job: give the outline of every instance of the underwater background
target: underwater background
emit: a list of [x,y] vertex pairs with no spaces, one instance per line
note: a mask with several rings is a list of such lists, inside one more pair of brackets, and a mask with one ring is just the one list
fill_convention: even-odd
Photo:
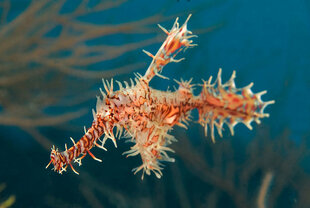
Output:
[[[16,0],[0,0],[0,207],[182,207],[219,207],[232,208],[265,207],[286,208],[297,207],[310,208],[310,95],[310,2],[306,0],[267,1],[221,0],[160,0],[154,1],[132,0],[101,1],[97,0],[52,0],[38,1]],[[195,122],[191,122],[187,130],[177,127],[170,133],[179,140],[170,147],[177,152],[169,154],[176,159],[176,163],[165,163],[162,179],[158,179],[153,175],[141,179],[141,172],[135,175],[130,170],[141,163],[139,156],[126,158],[122,153],[131,147],[123,138],[118,143],[118,148],[114,148],[112,142],[107,142],[107,152],[95,148],[91,151],[104,162],[100,164],[87,155],[81,167],[74,165],[80,176],[69,169],[62,176],[45,167],[50,160],[50,149],[53,144],[63,150],[65,142],[71,147],[70,135],[77,140],[84,134],[83,126],[89,127],[93,120],[91,109],[95,108],[96,98],[102,85],[101,78],[128,81],[137,72],[144,74],[152,59],[143,53],[141,49],[156,53],[166,36],[157,26],[158,22],[167,29],[171,28],[177,16],[181,25],[190,13],[193,14],[188,24],[188,29],[199,36],[193,40],[199,45],[179,54],[177,58],[186,57],[184,61],[167,65],[162,73],[171,79],[165,80],[156,77],[151,83],[152,88],[164,90],[177,84],[172,79],[193,79],[193,84],[217,75],[219,68],[223,69],[222,75],[224,81],[228,80],[233,70],[237,72],[236,85],[242,87],[254,82],[253,92],[268,91],[262,100],[276,100],[275,104],[268,106],[265,112],[270,113],[270,117],[263,119],[261,125],[253,124],[252,132],[243,125],[236,125],[235,135],[231,136],[226,126],[222,139],[217,135],[216,144],[212,143],[209,135],[205,138],[203,128]],[[198,116],[193,112],[194,121]],[[195,94],[200,93],[197,87]]]

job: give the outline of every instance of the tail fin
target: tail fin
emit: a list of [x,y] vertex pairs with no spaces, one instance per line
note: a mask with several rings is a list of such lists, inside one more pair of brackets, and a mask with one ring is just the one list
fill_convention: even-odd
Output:
[[250,130],[252,129],[251,122],[254,121],[259,124],[260,122],[260,118],[269,117],[269,114],[264,113],[264,110],[267,105],[275,103],[272,101],[263,102],[260,97],[268,91],[263,91],[255,94],[251,91],[252,83],[245,87],[239,89],[235,87],[235,70],[230,79],[226,83],[222,84],[221,75],[221,69],[219,69],[218,75],[216,81],[212,83],[212,76],[208,81],[204,81],[202,91],[200,97],[201,104],[198,108],[199,116],[199,123],[205,127],[205,133],[207,136],[208,125],[210,125],[212,142],[215,142],[214,135],[214,126],[217,127],[218,134],[222,137],[223,124],[226,123],[230,129],[232,136],[234,133],[234,126],[242,121]]

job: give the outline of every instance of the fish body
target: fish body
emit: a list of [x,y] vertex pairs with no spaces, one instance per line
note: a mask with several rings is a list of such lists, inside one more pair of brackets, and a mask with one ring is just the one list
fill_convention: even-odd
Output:
[[[196,46],[190,38],[196,37],[186,28],[190,15],[183,25],[179,28],[178,17],[170,31],[160,27],[168,36],[156,54],[152,56],[151,52],[143,51],[153,59],[144,76],[137,74],[134,79],[130,79],[130,83],[125,82],[103,80],[104,90],[100,89],[102,95],[97,97],[96,110],[92,110],[94,119],[91,127],[86,130],[82,138],[77,142],[70,148],[65,147],[65,151],[60,152],[53,146],[49,164],[54,164],[54,170],[62,174],[69,165],[76,174],[79,173],[72,167],[72,162],[76,162],[80,165],[83,158],[88,154],[96,160],[101,161],[89,151],[95,146],[106,150],[105,143],[109,138],[117,148],[117,139],[125,137],[134,144],[131,149],[124,153],[127,157],[139,155],[143,163],[132,171],[136,173],[143,170],[142,180],[145,172],[148,176],[153,172],[159,179],[162,175],[162,161],[174,162],[174,159],[169,156],[170,152],[175,152],[168,146],[173,142],[178,141],[169,133],[176,124],[187,129],[191,120],[190,114],[193,109],[197,109],[199,116],[198,122],[205,128],[205,135],[210,128],[212,142],[215,142],[215,128],[221,137],[225,123],[233,136],[235,124],[242,123],[252,130],[251,122],[254,121],[259,124],[261,118],[268,117],[264,110],[267,105],[274,103],[274,101],[263,102],[260,97],[267,91],[256,93],[251,92],[252,83],[242,88],[235,88],[235,71],[227,82],[223,83],[221,77],[222,69],[219,70],[216,80],[212,83],[212,77],[200,84],[192,84],[192,80],[184,81],[176,81],[179,87],[172,91],[162,91],[154,89],[149,84],[153,77],[157,76],[166,79],[161,73],[164,66],[172,62],[178,62],[184,59],[175,60],[175,56],[184,49]],[[200,86],[202,91],[195,96],[193,90],[195,86]]]

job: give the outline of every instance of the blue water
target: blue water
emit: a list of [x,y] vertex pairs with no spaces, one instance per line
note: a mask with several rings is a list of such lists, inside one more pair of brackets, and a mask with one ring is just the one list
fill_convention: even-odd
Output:
[[[44,170],[49,160],[49,152],[33,138],[33,135],[17,125],[0,122],[0,156],[1,160],[0,181],[8,186],[0,195],[0,203],[11,195],[16,195],[16,201],[13,207],[239,207],[256,206],[256,200],[262,180],[269,170],[274,174],[266,200],[266,207],[310,207],[310,203],[304,200],[303,195],[310,181],[309,153],[310,111],[310,2],[305,0],[268,1],[220,0],[191,0],[151,1],[133,0],[103,11],[93,12],[92,8],[100,1],[89,1],[89,14],[76,17],[76,22],[81,21],[86,25],[113,25],[140,20],[158,14],[168,19],[148,25],[149,32],[133,31],[106,35],[90,39],[69,49],[52,54],[52,58],[63,58],[82,45],[91,46],[103,45],[108,46],[119,46],[152,38],[159,34],[158,40],[164,40],[164,33],[155,25],[159,23],[169,29],[178,15],[182,24],[189,13],[193,14],[188,24],[188,28],[200,37],[193,39],[198,46],[178,55],[187,59],[180,63],[167,65],[162,73],[171,80],[155,78],[151,84],[154,88],[164,90],[175,85],[173,79],[193,79],[193,83],[201,83],[201,79],[207,79],[211,76],[215,77],[220,67],[222,71],[223,81],[228,80],[233,70],[237,72],[236,87],[243,87],[254,81],[253,92],[268,91],[262,100],[276,100],[275,104],[266,108],[266,112],[270,114],[270,118],[264,118],[261,125],[254,124],[252,132],[240,124],[235,129],[235,135],[231,136],[227,128],[224,133],[224,138],[219,140],[214,144],[210,142],[210,136],[204,137],[202,129],[197,123],[192,122],[187,131],[177,128],[170,133],[180,140],[177,145],[171,145],[177,152],[169,154],[176,158],[176,163],[165,163],[164,176],[159,181],[153,174],[140,181],[140,174],[133,175],[131,169],[141,163],[138,157],[124,159],[122,153],[130,148],[130,144],[120,141],[116,150],[111,143],[107,144],[108,152],[97,150],[92,151],[96,156],[103,159],[103,164],[94,161],[89,157],[85,158],[81,167],[75,166],[81,175],[77,176],[70,170],[63,175],[59,175],[50,170]],[[49,98],[58,100],[55,105],[48,106],[42,110],[47,117],[63,114],[86,108],[86,114],[58,125],[48,125],[33,128],[50,141],[62,149],[65,143],[70,144],[69,137],[79,138],[83,133],[83,125],[90,127],[92,120],[91,108],[95,108],[95,94],[99,95],[98,87],[102,87],[100,76],[89,78],[71,76],[65,73],[57,78],[54,71],[47,75],[51,85],[46,91],[47,82],[34,82],[32,89],[27,83],[20,87],[0,85],[0,116],[27,115],[27,112],[7,111],[6,103],[10,103],[15,98],[14,108],[28,105],[38,109],[44,102],[31,101],[22,95],[35,90],[37,94],[44,93]],[[116,73],[115,80],[126,81],[134,77],[133,72],[145,73],[146,66],[152,60],[143,53],[140,48],[134,48],[123,54],[119,55],[112,59],[99,61],[86,67],[77,65],[79,69],[93,71],[102,71],[141,62],[145,65],[127,73],[121,74]],[[12,0],[6,23],[0,24],[0,32],[8,24],[22,14],[29,5],[29,1]],[[56,38],[66,29],[66,25],[55,24],[44,38]],[[64,15],[73,12],[81,1],[70,0],[61,8],[60,13]],[[64,104],[80,96],[91,97],[76,105]],[[159,42],[142,47],[154,54],[160,46]],[[26,70],[34,68],[39,63],[31,62]],[[238,178],[246,174],[244,170],[251,172],[249,178]],[[0,70],[1,79],[8,75]],[[222,166],[217,165],[216,158],[220,158]],[[226,179],[231,173],[235,174],[231,180]],[[189,145],[188,140],[192,146],[191,152],[187,152]],[[205,162],[209,166],[198,165],[201,161]],[[74,31],[75,37],[79,37],[79,31]],[[40,75],[35,75],[34,80],[41,79]],[[4,92],[9,92],[11,96],[5,96]],[[18,44],[15,50],[23,47]],[[197,119],[197,112],[192,113]],[[34,20],[28,22],[30,27]],[[235,188],[229,188],[232,183]]]

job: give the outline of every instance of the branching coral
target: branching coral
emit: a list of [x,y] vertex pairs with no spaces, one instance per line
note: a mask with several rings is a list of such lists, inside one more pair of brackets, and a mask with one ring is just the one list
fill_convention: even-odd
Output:
[[[98,79],[98,77],[110,77],[131,71],[145,65],[133,60],[122,66],[115,64],[103,69],[102,64],[124,55],[134,49],[145,47],[158,41],[156,36],[152,35],[147,39],[141,41],[115,45],[91,44],[94,40],[110,35],[153,34],[153,29],[147,26],[170,18],[158,14],[134,21],[114,25],[82,21],[81,17],[117,8],[127,1],[122,0],[112,1],[100,1],[94,4],[86,0],[73,3],[73,8],[67,9],[67,1],[63,0],[31,1],[27,7],[17,15],[12,10],[13,2],[5,1],[0,4],[1,19],[0,34],[1,47],[0,52],[0,103],[1,107],[0,118],[0,125],[17,126],[29,133],[47,150],[50,146],[50,142],[38,129],[38,127],[60,125],[83,115],[88,112],[79,105],[94,96],[90,89],[93,85],[88,82],[89,79]],[[65,107],[69,105],[74,108],[74,112],[53,114],[47,112],[48,107]]]
[[209,185],[213,191],[208,193],[206,197],[206,202],[209,207],[217,207],[221,194],[228,194],[235,207],[281,207],[280,204],[287,200],[285,196],[285,192],[289,192],[295,195],[295,199],[289,203],[291,203],[289,207],[308,207],[310,203],[309,197],[307,197],[307,190],[310,182],[309,175],[305,173],[300,163],[303,157],[307,152],[305,143],[298,146],[291,141],[289,131],[285,131],[273,139],[269,134],[267,129],[260,128],[256,137],[246,148],[247,154],[239,153],[245,150],[245,148],[240,148],[244,145],[231,141],[221,141],[215,145],[203,143],[202,147],[206,146],[198,152],[194,148],[186,139],[182,140],[182,145],[175,144],[179,156],[185,161],[184,163],[188,170],[200,180]]

